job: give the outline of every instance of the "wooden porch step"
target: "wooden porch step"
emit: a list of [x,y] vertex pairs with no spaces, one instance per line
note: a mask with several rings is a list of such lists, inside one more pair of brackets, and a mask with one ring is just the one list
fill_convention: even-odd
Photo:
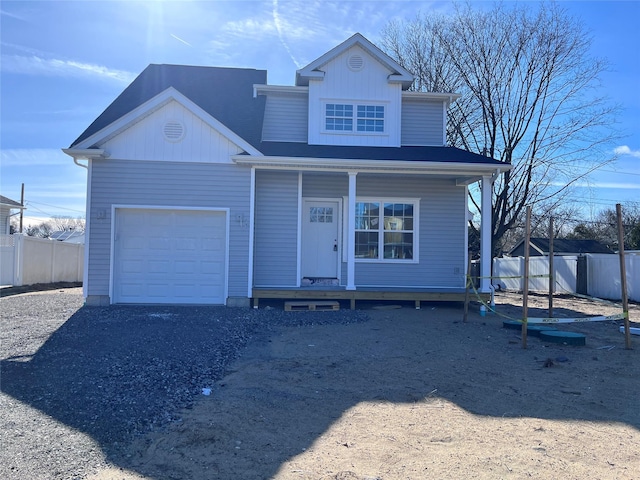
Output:
[[333,311],[341,309],[338,301],[287,301],[284,305],[285,311]]

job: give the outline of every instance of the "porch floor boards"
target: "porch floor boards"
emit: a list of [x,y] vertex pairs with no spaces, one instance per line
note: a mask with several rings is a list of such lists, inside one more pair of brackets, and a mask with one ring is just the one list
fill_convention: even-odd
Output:
[[[422,289],[418,288],[388,289],[383,290],[371,288],[359,288],[355,290],[347,290],[343,287],[293,287],[289,288],[253,288],[253,307],[258,308],[260,299],[309,300],[349,300],[351,310],[356,309],[356,300],[381,301],[414,301],[416,309],[420,309],[422,302],[436,302],[440,301],[453,302],[464,302],[466,294],[464,289]],[[489,301],[491,294],[479,294],[484,301]],[[474,293],[470,292],[470,300],[478,300]]]

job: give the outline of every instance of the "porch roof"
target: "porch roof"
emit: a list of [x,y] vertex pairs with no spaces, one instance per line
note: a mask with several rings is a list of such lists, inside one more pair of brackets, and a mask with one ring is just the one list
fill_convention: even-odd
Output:
[[489,157],[477,154],[454,147],[432,146],[414,146],[392,147],[364,146],[318,145],[312,145],[304,143],[282,142],[261,142],[259,149],[265,156],[284,157],[327,158],[400,161],[430,162],[462,163],[505,166],[504,163]]
[[469,184],[478,180],[482,176],[498,174],[511,169],[511,165],[480,155],[452,147],[418,146],[396,147],[371,147],[355,146],[311,145],[302,143],[280,142],[262,142],[259,149],[264,156],[253,156],[246,154],[232,156],[234,162],[259,168],[349,172],[350,171],[394,173],[403,174],[418,174],[445,175],[455,177],[459,184]]

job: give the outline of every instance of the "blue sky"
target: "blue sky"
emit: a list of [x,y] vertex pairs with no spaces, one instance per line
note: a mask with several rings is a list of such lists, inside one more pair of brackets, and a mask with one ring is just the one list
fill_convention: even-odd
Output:
[[[25,183],[26,216],[40,219],[55,216],[85,217],[86,170],[75,166],[71,158],[62,153],[131,81],[150,63],[164,63],[257,68],[268,70],[269,84],[292,84],[297,70],[358,31],[376,44],[383,26],[392,18],[410,19],[419,11],[436,10],[445,13],[451,9],[451,2],[309,0],[303,1],[149,1],[4,1],[0,3],[1,45],[0,190],[3,195],[19,201],[21,183]],[[594,36],[592,55],[609,59],[613,71],[603,76],[603,93],[624,107],[619,127],[628,135],[615,146],[620,155],[616,163],[592,176],[588,186],[576,190],[577,197],[589,212],[593,213],[621,202],[637,200],[640,196],[640,9],[640,1],[562,1],[570,14],[581,19]],[[487,3],[472,1],[479,9]]]

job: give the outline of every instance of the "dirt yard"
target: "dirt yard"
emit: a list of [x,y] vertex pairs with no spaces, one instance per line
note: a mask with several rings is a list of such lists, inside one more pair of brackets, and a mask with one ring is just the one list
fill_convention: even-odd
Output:
[[[500,294],[497,300],[499,315],[479,316],[476,305],[466,324],[462,322],[462,307],[455,304],[426,304],[422,310],[386,306],[368,311],[372,319],[365,323],[282,328],[267,341],[251,343],[229,373],[167,429],[140,438],[131,445],[126,458],[95,476],[91,480],[140,479],[337,479],[346,480],[454,478],[627,479],[640,478],[640,337],[633,337],[633,350],[626,350],[617,322],[591,322],[558,327],[587,334],[587,345],[580,347],[546,343],[529,336],[528,348],[523,350],[519,331],[502,328],[504,318],[519,315],[520,295]],[[615,308],[571,298],[555,299],[556,315],[567,317],[618,313]],[[529,306],[546,308],[546,298],[533,296]],[[640,307],[632,306],[631,320],[640,320]],[[534,310],[531,316],[544,316],[543,310]]]

